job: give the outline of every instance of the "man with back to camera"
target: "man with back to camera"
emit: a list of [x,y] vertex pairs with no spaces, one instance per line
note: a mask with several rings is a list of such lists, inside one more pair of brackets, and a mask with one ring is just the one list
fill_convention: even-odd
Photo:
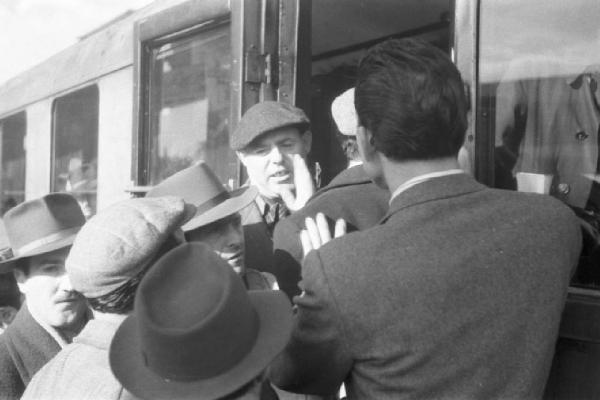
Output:
[[20,291],[25,295],[26,301],[21,307],[14,320],[0,337],[0,399],[19,399],[35,373],[76,336],[88,320],[88,310],[84,297],[63,285],[62,278],[65,274],[65,260],[76,235],[85,222],[85,218],[75,198],[66,193],[55,193],[17,205],[4,215],[3,220],[11,247],[12,256],[0,262],[0,272],[12,271],[16,278]]
[[246,291],[238,275],[206,245],[199,243],[185,243],[172,250],[157,261],[141,282],[136,296],[134,311],[117,330],[110,347],[110,365],[114,374],[126,389],[141,399],[273,400],[278,398],[265,380],[265,370],[273,358],[285,347],[291,331],[292,313],[291,306],[285,295],[279,291],[263,290]]
[[313,217],[320,211],[331,221],[341,218],[346,222],[347,231],[361,230],[372,227],[383,217],[388,208],[389,192],[376,186],[364,172],[356,143],[357,120],[354,105],[354,87],[345,91],[332,102],[331,109],[333,118],[342,136],[342,146],[349,162],[348,168],[339,174],[326,186],[322,188],[310,198],[306,205],[276,225],[274,235],[274,266],[280,287],[290,298],[301,293],[298,284],[301,277],[301,265],[303,254],[299,234],[304,227],[305,217]]
[[[425,42],[413,39],[389,40],[370,49],[359,65],[355,102],[359,120],[357,139],[366,174],[392,194],[388,213],[377,227],[335,239],[320,248],[318,231],[311,220],[303,244],[317,249],[308,253],[303,264],[302,295],[294,298],[297,309],[291,342],[271,368],[271,381],[288,390],[311,393],[333,393],[344,381],[349,399],[468,398],[541,398],[550,367],[571,272],[577,261],[581,244],[578,220],[566,206],[548,196],[489,189],[458,169],[457,156],[467,125],[467,105],[459,72],[444,53]],[[317,225],[322,225],[323,216],[317,217]]]
[[301,109],[285,103],[272,101],[266,101],[256,104],[248,109],[231,135],[230,145],[248,172],[249,184],[256,186],[259,193],[253,204],[241,211],[244,230],[247,266],[260,271],[273,272],[273,230],[276,224],[290,213],[302,207],[314,192],[314,186],[305,159],[310,150],[312,138],[309,119]]
[[277,288],[276,278],[271,274],[246,267],[245,254],[245,244],[244,232],[242,227],[240,211],[253,202],[257,195],[257,190],[253,186],[239,188],[229,193],[211,169],[203,160],[194,165],[172,175],[148,191],[145,197],[157,197],[169,195],[181,197],[187,202],[198,207],[196,215],[182,227],[188,242],[196,241],[206,244],[231,266],[241,277],[247,289],[254,290]]

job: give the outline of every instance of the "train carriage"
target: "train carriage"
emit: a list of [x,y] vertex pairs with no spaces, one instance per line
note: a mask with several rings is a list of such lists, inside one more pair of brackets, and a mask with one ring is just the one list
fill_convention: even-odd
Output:
[[465,169],[486,185],[510,189],[542,192],[560,198],[580,215],[590,241],[570,290],[547,394],[548,398],[594,398],[600,393],[600,383],[594,378],[600,368],[600,255],[593,248],[600,226],[600,208],[598,139],[600,58],[595,50],[600,43],[600,4],[595,0],[535,0],[531,1],[501,0],[157,0],[141,10],[129,12],[80,38],[79,42],[0,86],[0,209],[2,213],[19,202],[58,190],[74,193],[87,216],[120,199],[139,194],[171,174],[201,159],[206,160],[224,183],[237,188],[247,177],[229,146],[229,135],[245,110],[258,101],[275,99],[299,105],[312,119],[313,147],[310,157],[312,171],[323,185],[345,167],[345,159],[336,140],[336,129],[328,110],[333,98],[353,84],[357,62],[368,47],[391,37],[421,37],[448,52],[461,72],[471,104],[470,123],[460,159]]

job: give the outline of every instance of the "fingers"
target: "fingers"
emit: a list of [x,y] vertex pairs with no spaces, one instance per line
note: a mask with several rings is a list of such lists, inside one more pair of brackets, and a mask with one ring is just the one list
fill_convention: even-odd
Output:
[[305,219],[305,224],[311,244],[313,249],[317,249],[321,247],[322,243],[318,225],[313,218],[309,217]]
[[334,238],[338,238],[346,234],[347,228],[346,222],[345,220],[340,218],[336,222],[334,230]]
[[[323,213],[317,213],[314,219],[310,217],[305,218],[305,229],[300,232],[300,238],[304,256],[305,256],[312,250],[317,250],[323,245],[332,240],[331,232],[326,218]],[[346,234],[346,222],[342,219],[337,219],[334,230],[334,238],[338,238]]]
[[292,157],[294,172],[294,183],[296,191],[295,202],[291,210],[296,210],[304,206],[308,200],[314,193],[315,189],[313,181],[305,161],[299,154],[293,154]]
[[309,235],[307,231],[308,230],[301,230],[300,235],[304,258],[311,250],[313,250]]
[[331,234],[327,220],[324,215],[323,213],[317,213],[315,220],[319,233],[320,237],[321,245],[325,244],[331,240]]

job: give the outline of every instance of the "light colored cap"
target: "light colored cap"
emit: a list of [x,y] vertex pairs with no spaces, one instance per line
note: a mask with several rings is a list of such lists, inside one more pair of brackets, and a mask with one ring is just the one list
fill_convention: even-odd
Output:
[[354,94],[355,88],[350,88],[334,99],[331,106],[331,110],[333,118],[339,130],[343,135],[354,136],[356,135],[356,130],[358,123],[354,102]]
[[95,298],[109,293],[142,271],[152,259],[166,239],[191,218],[197,210],[194,206],[186,203],[180,198],[172,196],[130,199],[115,204],[103,210],[89,220],[81,229],[75,240],[65,263],[67,273],[74,288],[88,298]]

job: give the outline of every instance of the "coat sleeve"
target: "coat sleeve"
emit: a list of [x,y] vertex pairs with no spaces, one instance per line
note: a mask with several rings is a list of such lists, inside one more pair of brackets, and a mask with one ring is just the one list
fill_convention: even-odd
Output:
[[300,289],[298,285],[301,278],[301,265],[303,254],[300,239],[300,229],[294,221],[290,218],[286,218],[278,223],[275,228],[273,240],[274,247],[273,262],[273,271],[278,283],[280,289],[287,294],[290,300],[295,296],[300,294]]
[[294,298],[295,313],[294,318],[294,326],[290,342],[286,348],[273,362],[270,372],[272,382],[285,390],[300,393],[324,395],[334,394],[343,382],[352,366],[352,360],[341,317],[328,283],[318,251],[313,251],[306,257],[303,266],[302,294]]

